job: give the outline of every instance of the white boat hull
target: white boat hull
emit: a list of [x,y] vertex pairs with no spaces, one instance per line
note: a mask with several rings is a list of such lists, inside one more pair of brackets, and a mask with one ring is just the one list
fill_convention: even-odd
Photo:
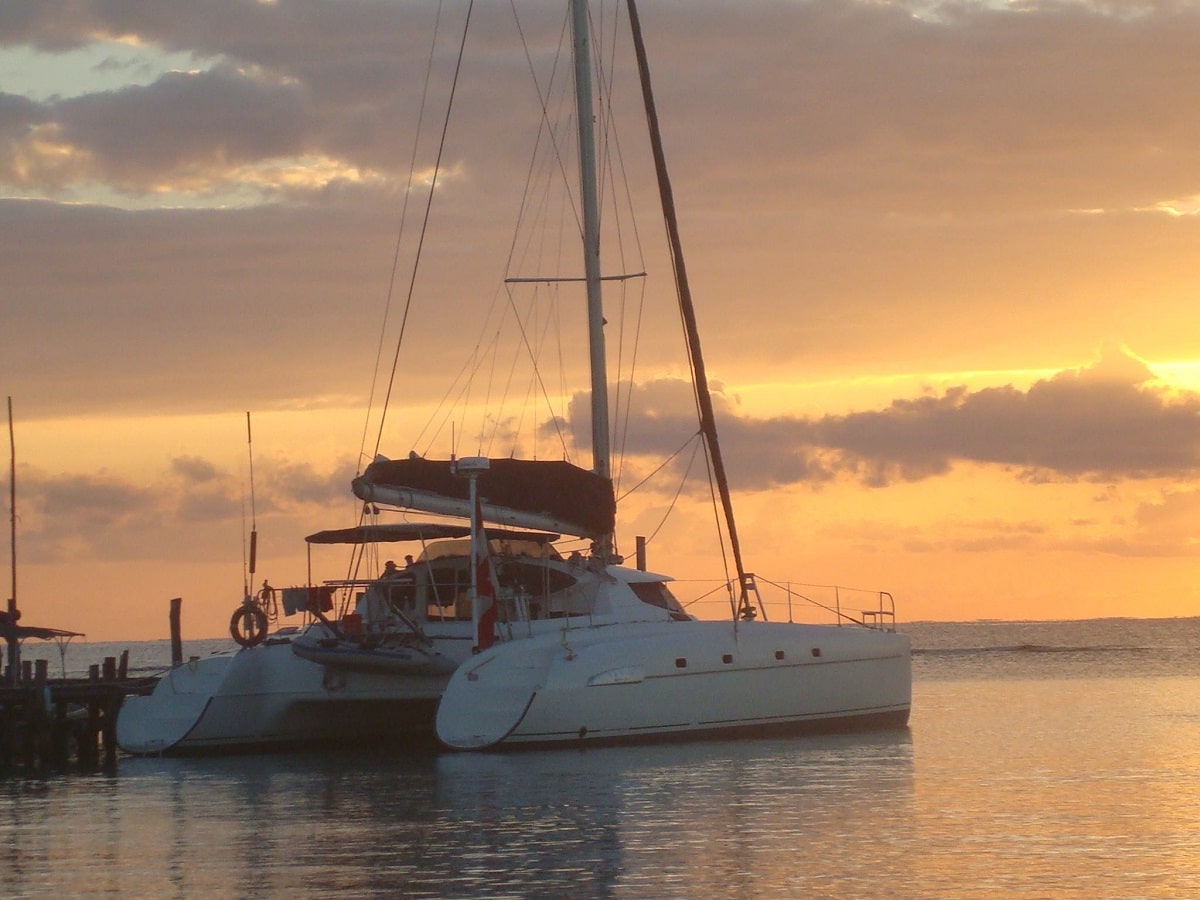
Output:
[[116,724],[117,743],[125,751],[137,754],[194,752],[411,736],[429,731],[437,701],[450,677],[444,672],[430,674],[410,673],[398,678],[394,673],[356,671],[323,666],[295,655],[288,640],[276,639],[258,646],[190,662],[167,672],[150,695],[126,697]]
[[735,630],[730,622],[629,623],[578,630],[497,646],[461,666],[450,681],[437,712],[437,732],[441,742],[455,749],[645,740],[741,732],[823,730],[905,726],[911,705],[911,645],[906,635],[865,628],[743,622]]

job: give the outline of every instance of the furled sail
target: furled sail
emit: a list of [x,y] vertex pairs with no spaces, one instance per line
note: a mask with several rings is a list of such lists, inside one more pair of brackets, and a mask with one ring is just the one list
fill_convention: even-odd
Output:
[[[533,528],[593,539],[615,531],[615,502],[611,480],[566,462],[505,459],[490,459],[490,468],[478,474],[478,493],[482,499],[483,515],[488,521],[524,528]],[[455,473],[454,461],[417,458],[394,460],[378,457],[352,484],[355,495],[365,501],[437,514],[469,518],[471,514],[468,479]]]
[[[423,522],[400,522],[402,523],[368,524],[341,529],[325,530],[308,535],[305,539],[309,544],[356,544],[428,541],[469,537],[471,533],[470,526]],[[510,540],[528,541],[541,544],[555,541],[559,538],[558,534],[542,532],[518,531],[495,528],[484,528],[485,533],[489,540]]]

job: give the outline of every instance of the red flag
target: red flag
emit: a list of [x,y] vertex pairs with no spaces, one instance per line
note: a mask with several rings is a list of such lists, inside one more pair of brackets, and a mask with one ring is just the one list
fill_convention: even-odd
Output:
[[487,649],[494,643],[497,618],[496,600],[497,586],[491,569],[488,541],[483,524],[481,502],[477,495],[476,500],[475,518],[477,523],[473,549],[474,563],[476,571],[476,588],[478,608],[478,620],[477,645],[480,651]]

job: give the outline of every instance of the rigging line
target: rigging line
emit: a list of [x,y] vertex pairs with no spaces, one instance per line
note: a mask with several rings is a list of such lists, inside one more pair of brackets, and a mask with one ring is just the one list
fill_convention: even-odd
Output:
[[241,502],[243,573],[243,597],[248,598],[250,595],[250,586],[248,560],[248,553],[246,541],[246,511],[245,488],[245,482],[243,482],[242,490],[243,494]]
[[[561,399],[559,409],[555,412],[565,419],[569,409],[571,392],[568,387],[563,340],[564,336],[563,307],[561,301],[563,293],[561,287],[555,287],[550,293],[554,300],[549,312],[554,325],[554,350],[557,359],[558,395]],[[558,211],[559,226],[556,233],[557,245],[555,249],[556,259],[564,259],[566,239],[566,231],[561,224],[567,217],[572,198],[560,195],[560,203]],[[566,443],[560,431],[560,440]]]
[[[690,607],[712,595],[722,590],[727,590],[727,584],[723,582],[686,602],[681,602],[681,606],[685,608]],[[680,582],[676,581],[677,585]]]
[[[517,254],[518,238],[521,232],[519,223],[525,220],[531,203],[531,186],[534,182],[533,174],[537,166],[544,136],[550,146],[550,155],[557,165],[563,185],[570,185],[555,129],[551,125],[548,100],[558,76],[561,52],[556,55],[548,84],[544,93],[538,78],[515,4],[510,0],[510,7],[536,93],[541,113],[541,123],[531,156],[517,218],[518,226],[514,230],[505,270],[511,271]],[[560,426],[561,417],[554,409],[538,363],[539,353],[530,340],[525,318],[517,308],[513,293],[510,288],[506,293],[509,307],[519,330],[521,341],[531,361],[534,375],[558,434],[560,445],[566,452],[566,442]],[[582,231],[579,214],[568,187],[567,194],[571,201],[569,206],[575,219],[577,231]],[[568,23],[565,18],[560,32],[559,45],[561,51]],[[529,316],[536,307],[531,304]],[[536,305],[536,293],[532,303]]]
[[[760,576],[756,576],[758,580],[777,589],[785,592],[794,597],[798,597],[805,602],[829,612],[834,613],[836,617],[846,619],[860,625],[865,624],[862,620],[844,612],[840,609],[829,605],[798,591],[793,591],[792,588]],[[843,588],[843,590],[859,590],[865,593],[872,593],[863,589]],[[809,585],[815,587],[822,587],[821,585]],[[826,587],[832,587],[837,590],[836,586],[831,585]]]
[[[426,66],[406,183],[395,244],[384,309],[368,401],[367,414],[364,418],[363,434],[360,443],[359,461],[360,465],[364,456],[370,422],[370,412],[374,406],[388,323],[390,316],[400,258],[415,174],[419,149],[428,99],[436,50],[441,24],[443,4],[439,2],[435,17],[429,55]],[[382,437],[382,422],[376,445],[376,453]]]
[[[597,51],[591,54],[592,70],[592,79],[596,86],[595,93],[601,102],[596,105],[595,116],[599,123],[599,159],[607,160],[608,150],[608,133],[611,123],[611,114],[604,101],[606,81],[604,65],[601,52]],[[594,47],[598,39],[602,45],[604,30],[602,24],[595,24],[594,7],[590,2],[587,6],[590,36]],[[597,162],[598,196],[603,198],[605,194],[605,177],[608,173],[606,163]],[[603,218],[603,201],[598,208],[599,215]],[[604,7],[601,3],[601,16]]]
[[[523,345],[529,354],[533,373],[545,401],[561,445],[566,450],[566,439],[561,427],[562,416],[555,411],[550,401],[549,393],[544,381],[541,368],[538,362],[539,355],[532,345],[525,322],[516,308],[512,293],[508,291],[510,303]],[[536,308],[536,302],[531,300],[529,314],[531,317]],[[549,329],[550,322],[548,321],[545,328]]]
[[434,428],[425,452],[431,451],[433,443],[438,437],[447,423],[451,421],[465,396],[469,393],[479,347],[473,353],[465,362],[443,395],[436,410],[422,429],[414,446],[418,445],[437,418],[441,416],[440,423]]
[[635,379],[643,314],[645,310],[646,284],[644,280],[641,284],[636,309],[636,315],[629,373],[629,388],[621,430],[621,449],[620,454],[623,461],[628,438],[633,399]]
[[[569,457],[565,438],[560,425],[561,417],[554,407],[539,364],[541,340],[535,345],[531,339],[527,322],[537,310],[537,292],[532,296],[528,311],[524,314],[517,308],[515,296],[509,284],[516,283],[511,279],[505,279],[508,305],[519,332],[521,344],[525,349],[531,362],[532,370],[552,421],[555,426],[565,457]],[[534,181],[533,174],[537,165],[542,134],[551,134],[550,144],[554,146],[553,129],[548,127],[549,115],[539,87],[538,94],[542,109],[543,121],[526,176],[526,187],[522,197],[519,221],[526,220],[531,200],[530,186]],[[517,238],[521,230],[519,226],[514,232],[506,269],[511,272],[517,252]],[[542,192],[540,217],[544,217],[549,198],[549,192]],[[556,149],[553,153],[562,175],[561,158]],[[570,208],[575,216],[572,204],[560,205],[560,219],[565,208]],[[559,372],[563,371],[561,345],[559,351]],[[559,229],[560,247],[557,256],[561,258],[561,239],[562,229]],[[552,308],[557,316],[558,304],[553,302]],[[565,396],[565,385],[560,384],[560,390]],[[526,254],[531,248],[527,242],[525,249]],[[532,71],[531,61],[531,75],[536,83],[536,76]],[[554,318],[547,321],[548,328]]]
[[543,94],[515,6],[515,0],[510,0],[510,5],[537,95],[542,115],[542,127],[539,131],[537,145],[540,145],[542,132],[547,135],[551,145],[553,157],[558,167],[567,194],[571,199],[571,208],[573,212],[577,230],[582,236],[583,228],[581,215],[569,188],[573,180],[568,173],[564,156],[559,144],[557,132],[551,125],[548,104],[548,99],[551,93],[559,71],[559,62],[563,59],[562,49],[569,27],[569,17],[564,17],[558,44],[558,48],[545,94]]
[[[524,391],[519,413],[516,418],[516,424],[512,431],[514,439],[522,433],[525,416],[530,406],[531,398],[537,383],[529,383]],[[520,351],[518,350],[512,354],[502,395],[505,405],[513,393],[513,386],[517,379],[518,364],[520,359]],[[502,418],[496,417],[492,439],[493,443],[500,436],[499,432],[502,426]],[[538,374],[536,354],[532,360],[535,374]],[[531,303],[531,316],[536,310],[536,297]],[[535,443],[533,458],[537,459],[536,446],[536,427],[534,434]],[[539,338],[539,347],[544,339],[544,335]]]
[[248,410],[246,414],[247,436],[247,446],[249,465],[250,499],[251,509],[251,527],[252,531],[256,531],[256,517],[254,471],[251,426],[251,415]]
[[[478,429],[475,434],[475,455],[483,455],[483,444],[487,428],[488,409],[490,409],[499,355],[498,350],[503,324],[501,320],[490,332],[490,338],[484,341],[489,332],[482,332],[472,355],[473,364],[468,383],[474,384],[475,379],[483,369],[486,361],[490,360],[487,373],[482,402],[482,417],[478,424]],[[468,405],[464,403],[459,418],[465,436],[466,432],[466,418],[468,411]],[[489,310],[487,325],[491,326],[491,315]],[[495,296],[493,296],[493,310],[495,305]]]
[[[529,407],[530,397],[535,387],[540,388],[541,396],[546,402],[549,415],[558,427],[558,418],[549,397],[539,364],[540,348],[545,344],[545,332],[554,321],[548,317],[545,324],[539,328],[536,315],[539,308],[538,291],[536,287],[524,315],[517,309],[515,296],[510,286],[514,281],[506,278],[504,284],[508,305],[520,337],[519,349],[513,354],[501,394],[501,406],[505,406],[512,395],[522,348],[530,361],[533,380],[524,392],[525,398],[514,435],[519,435],[525,412]],[[503,420],[498,416],[493,420],[492,442],[499,438]],[[498,364],[499,334],[497,333],[493,346],[493,371]],[[560,445],[566,451],[565,439],[558,428]],[[543,193],[543,212],[538,216],[543,218],[546,197]],[[524,196],[529,199],[530,193],[527,189]],[[515,241],[509,257],[515,252]],[[507,267],[511,271],[511,260]],[[529,178],[527,185],[533,180]]]
[[[623,458],[628,437],[629,420],[636,376],[642,322],[645,309],[646,291],[646,282],[643,278],[641,286],[633,329],[633,345],[630,356],[628,375],[628,387],[621,433],[620,454]],[[624,155],[622,151],[619,132],[613,128],[612,137],[616,162],[622,176],[619,181],[624,187],[626,208],[631,212],[629,222],[638,270],[646,270],[645,257],[637,217],[631,214],[635,208]],[[617,246],[620,253],[622,271],[629,271],[630,267],[625,258],[625,244],[622,218],[614,214],[614,225],[617,231]],[[618,350],[618,373],[620,372],[625,352],[625,339],[624,316],[628,294],[626,289],[622,294],[622,327]]]
[[[524,433],[526,415],[536,418],[537,389],[540,385],[536,377],[531,377],[526,381],[519,415],[513,430],[515,436]],[[540,459],[538,445],[538,430],[535,422],[531,430],[533,443],[531,452],[534,459]],[[547,317],[546,324],[542,326],[543,332],[539,340],[539,347],[545,342],[545,329],[547,331],[552,318]],[[514,354],[512,371],[510,377],[515,381],[516,373],[517,354]],[[561,444],[562,438],[560,429],[559,434]],[[551,419],[555,418],[551,409]]]
[[637,491],[652,479],[687,448],[691,444],[692,444],[701,433],[698,431],[688,437],[686,441],[671,454],[662,461],[659,465],[625,493],[618,496],[617,501],[618,504]]
[[704,445],[703,441],[697,441],[693,440],[693,452],[675,493],[667,509],[664,513],[659,523],[646,539],[646,544],[650,545],[673,511],[687,481],[694,463],[696,454]]
[[[420,446],[427,432],[432,428],[435,421],[441,414],[449,399],[458,386],[468,365],[469,359],[450,382],[447,387],[431,415],[427,417],[425,423],[412,441],[413,448]],[[434,431],[434,436],[430,438],[430,446],[442,427],[438,426]],[[444,424],[445,418],[441,420]]]
[[[729,559],[721,517],[721,504],[714,486],[714,482],[712,461],[709,457],[709,444],[703,440],[700,445],[704,448],[706,469],[708,473],[708,482],[711,508],[713,513],[715,530],[722,564],[722,572],[727,586],[731,583],[729,568]],[[738,613],[738,601],[731,590],[729,597],[731,613],[736,620]],[[738,595],[744,597],[744,581],[739,559],[737,565],[739,587]]]
[[402,320],[380,419],[375,451],[377,455],[382,437],[391,395],[394,388],[400,352],[415,291],[415,286],[424,243],[428,228],[445,146],[459,78],[461,72],[474,0],[468,6],[451,86],[434,166],[410,277]]

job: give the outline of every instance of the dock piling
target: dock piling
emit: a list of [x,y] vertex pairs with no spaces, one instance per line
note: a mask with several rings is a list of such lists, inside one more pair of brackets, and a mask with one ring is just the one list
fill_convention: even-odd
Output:
[[155,678],[127,679],[128,654],[126,650],[118,667],[117,657],[105,658],[103,665],[90,665],[88,678],[49,679],[47,662],[23,660],[21,665],[22,681],[12,686],[0,687],[0,777],[16,773],[37,775],[70,769],[73,748],[78,771],[114,771],[117,764],[116,719],[126,694],[146,692],[152,688]]
[[181,665],[183,661],[181,630],[181,612],[182,598],[177,597],[170,600],[170,610],[169,615],[171,642],[172,666],[177,667]]

